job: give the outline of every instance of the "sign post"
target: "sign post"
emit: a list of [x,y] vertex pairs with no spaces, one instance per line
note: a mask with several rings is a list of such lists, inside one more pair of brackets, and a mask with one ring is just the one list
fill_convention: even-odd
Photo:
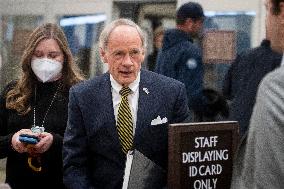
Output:
[[205,122],[195,123],[173,124],[169,124],[169,146],[168,181],[168,187],[171,189],[179,188],[177,189],[229,189],[232,175],[233,160],[237,145],[238,137],[238,124],[234,121],[230,121],[226,122]]

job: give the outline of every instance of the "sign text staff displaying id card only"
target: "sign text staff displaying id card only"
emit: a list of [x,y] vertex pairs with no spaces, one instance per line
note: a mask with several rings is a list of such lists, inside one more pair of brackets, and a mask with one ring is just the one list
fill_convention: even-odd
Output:
[[169,188],[192,189],[217,189],[221,188],[223,189],[230,188],[234,153],[235,152],[238,138],[238,127],[237,122],[202,122],[198,123],[172,124],[169,127],[169,157],[168,184]]

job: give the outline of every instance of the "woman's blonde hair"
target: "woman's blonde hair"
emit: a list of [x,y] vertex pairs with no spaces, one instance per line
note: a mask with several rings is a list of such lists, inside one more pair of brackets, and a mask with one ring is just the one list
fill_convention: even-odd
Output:
[[21,73],[20,77],[17,81],[16,86],[7,93],[6,100],[6,106],[8,109],[12,109],[16,110],[19,114],[24,115],[30,111],[31,107],[30,102],[37,79],[31,68],[31,63],[32,57],[36,47],[42,40],[49,39],[54,39],[58,44],[62,51],[64,56],[64,60],[62,72],[62,85],[63,89],[68,90],[73,85],[84,79],[80,73],[77,67],[74,63],[73,58],[67,40],[63,31],[57,24],[48,23],[40,26],[35,29],[31,34],[26,44],[24,52],[21,58]]

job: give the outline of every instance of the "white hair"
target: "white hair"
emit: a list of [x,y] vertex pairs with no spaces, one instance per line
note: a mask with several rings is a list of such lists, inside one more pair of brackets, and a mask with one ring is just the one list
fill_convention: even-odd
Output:
[[109,37],[112,31],[117,27],[123,25],[125,25],[133,27],[136,29],[141,39],[143,48],[146,49],[147,44],[146,43],[146,36],[145,34],[139,26],[134,22],[128,19],[122,18],[120,19],[115,20],[108,25],[104,28],[100,35],[99,42],[99,47],[105,50],[106,50],[108,42]]

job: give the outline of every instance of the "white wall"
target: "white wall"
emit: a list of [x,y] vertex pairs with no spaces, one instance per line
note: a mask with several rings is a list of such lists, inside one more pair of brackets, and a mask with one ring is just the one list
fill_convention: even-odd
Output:
[[[62,16],[73,15],[81,15],[101,13],[105,13],[107,17],[107,23],[112,20],[112,10],[113,0],[0,0],[0,16],[5,15],[35,15],[43,17],[43,23],[47,22],[56,23],[58,22],[58,18]],[[0,26],[0,35],[2,32]],[[106,68],[103,69],[106,70]]]
[[[44,18],[44,22],[56,22],[59,16],[66,15],[86,14],[105,13],[107,16],[107,22],[111,21],[114,15],[113,8],[113,0],[0,0],[0,15],[22,15],[26,14],[35,15],[42,15]],[[263,4],[263,0],[191,0],[192,1],[199,2],[203,7],[205,11],[254,11],[256,14],[253,24],[252,35],[252,45],[256,47],[265,36],[265,10]],[[177,0],[177,5],[178,7],[182,4],[189,1],[189,0]]]
[[0,15],[42,15],[44,18],[44,22],[57,22],[57,17],[64,15],[73,15],[86,14],[105,13],[109,21],[111,17],[112,0],[0,0]]
[[[260,42],[265,36],[265,11],[264,7],[263,2],[262,0],[191,0],[192,1],[200,3],[204,9],[204,11],[218,11],[222,12],[231,11],[252,11],[256,13],[252,28],[252,46],[258,46]],[[189,0],[177,0],[177,5],[178,7],[182,5],[184,3],[188,2]]]

